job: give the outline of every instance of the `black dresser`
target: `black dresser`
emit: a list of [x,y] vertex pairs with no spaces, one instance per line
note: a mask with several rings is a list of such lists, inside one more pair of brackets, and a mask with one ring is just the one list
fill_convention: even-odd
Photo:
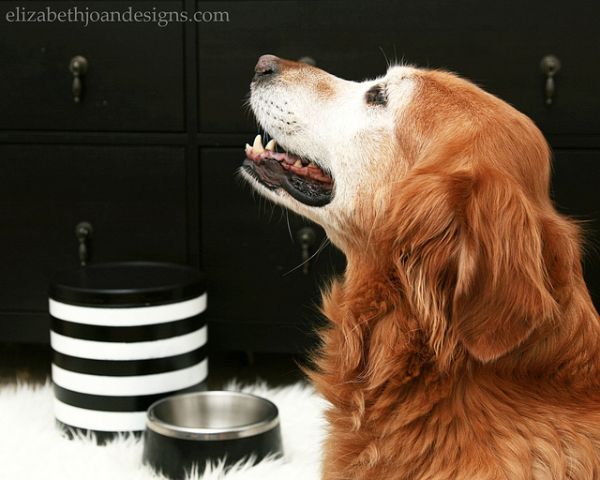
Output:
[[558,209],[584,221],[587,232],[586,277],[596,303],[600,307],[600,69],[600,41],[596,20],[600,15],[600,3],[592,0],[501,2],[475,0],[400,2],[362,1],[109,1],[49,2],[55,11],[75,6],[101,11],[125,9],[225,13],[212,22],[171,23],[163,28],[151,23],[7,23],[6,14],[20,6],[31,10],[47,8],[48,2],[0,1],[0,342],[48,342],[47,285],[54,270],[77,266],[81,247],[74,231],[80,222],[88,222],[94,231],[82,241],[91,261],[143,260],[185,263],[202,268],[207,274],[210,348],[278,352],[300,352],[313,343],[315,327],[322,321],[318,312],[319,290],[333,273],[343,271],[343,256],[329,245],[302,266],[303,259],[312,256],[325,240],[322,229],[253,195],[235,173],[243,158],[243,145],[255,136],[257,127],[245,103],[255,60],[264,53],[313,62],[337,76],[357,80],[384,74],[387,60],[444,68],[460,73],[529,115],[540,126],[555,151],[553,190]]

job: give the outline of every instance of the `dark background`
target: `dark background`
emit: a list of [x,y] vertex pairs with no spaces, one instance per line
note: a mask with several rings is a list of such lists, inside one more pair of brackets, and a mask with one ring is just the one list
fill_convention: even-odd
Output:
[[[292,59],[311,57],[320,67],[340,77],[357,80],[385,74],[387,60],[450,69],[470,79],[529,115],[542,129],[554,151],[553,193],[558,209],[586,222],[587,235],[585,273],[597,307],[600,303],[600,256],[597,251],[600,227],[600,38],[597,25],[600,3],[593,1],[533,1],[429,0],[393,2],[291,1],[244,1],[201,2],[187,1],[128,1],[50,2],[51,8],[121,9],[130,6],[142,10],[227,11],[230,22],[171,24],[163,29],[153,24],[109,23],[83,25],[63,23],[5,23],[4,14],[15,7],[44,8],[48,2],[0,2],[0,342],[48,344],[47,285],[54,271],[79,265],[75,226],[83,220],[93,224],[92,262],[140,259],[186,263],[203,269],[208,275],[210,349],[267,353],[301,353],[315,344],[314,330],[322,321],[318,312],[319,289],[335,271],[344,269],[341,254],[329,246],[309,262],[308,271],[296,267],[302,263],[301,228],[313,228],[316,237],[309,249],[313,254],[325,239],[322,229],[255,196],[235,175],[243,157],[243,144],[252,140],[258,129],[244,103],[258,55],[269,53]],[[539,64],[550,53],[561,60],[552,106],[545,104],[545,76]],[[73,101],[70,60],[80,54],[89,61],[80,104]]]

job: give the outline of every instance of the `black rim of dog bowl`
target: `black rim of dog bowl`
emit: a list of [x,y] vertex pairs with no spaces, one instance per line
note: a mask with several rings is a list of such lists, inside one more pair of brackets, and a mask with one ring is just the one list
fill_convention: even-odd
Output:
[[[154,403],[148,408],[147,421],[147,428],[158,434],[175,439],[212,441],[239,439],[259,435],[273,429],[279,425],[279,415],[276,405],[263,397],[247,393],[231,391],[205,391],[169,396]],[[224,417],[228,414],[239,415],[241,419],[233,418],[228,421]],[[224,407],[223,403],[233,400],[238,403]],[[194,410],[181,412],[183,405]],[[248,418],[245,423],[239,421],[247,414]],[[211,424],[219,421],[223,422],[220,426]],[[190,414],[195,416],[190,423]]]

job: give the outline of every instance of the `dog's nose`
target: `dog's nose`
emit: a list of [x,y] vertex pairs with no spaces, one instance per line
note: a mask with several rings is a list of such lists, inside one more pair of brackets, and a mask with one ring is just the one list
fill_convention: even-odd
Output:
[[265,79],[274,76],[280,72],[280,59],[276,56],[268,54],[260,57],[255,67],[255,79]]

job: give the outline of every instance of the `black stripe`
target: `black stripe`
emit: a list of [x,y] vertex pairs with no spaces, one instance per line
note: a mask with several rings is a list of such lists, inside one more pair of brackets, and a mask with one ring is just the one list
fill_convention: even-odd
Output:
[[55,424],[57,425],[58,429],[62,431],[68,440],[78,439],[82,437],[90,437],[96,441],[97,445],[102,446],[110,442],[119,436],[130,435],[138,439],[142,437],[145,431],[125,431],[115,432],[99,431],[70,426],[55,419]]
[[179,370],[198,364],[206,357],[206,345],[204,345],[193,351],[175,356],[138,360],[106,360],[88,359],[71,356],[55,351],[53,353],[53,363],[62,368],[69,371],[93,375],[110,376],[135,376],[161,373]]
[[55,424],[57,425],[58,429],[62,431],[68,440],[78,439],[82,437],[90,437],[96,441],[97,445],[101,446],[105,445],[120,436],[126,435],[130,435],[138,439],[142,438],[144,431],[123,431],[115,432],[99,431],[70,426],[55,419]]
[[85,394],[69,390],[54,384],[54,394],[57,399],[66,404],[77,407],[92,410],[118,412],[134,412],[145,411],[154,402],[171,395],[200,390],[206,390],[204,380],[190,388],[157,394],[141,396],[106,396]]
[[207,324],[202,312],[195,316],[184,319],[169,322],[138,326],[103,326],[82,324],[51,317],[51,330],[61,335],[86,340],[112,342],[139,342],[157,340],[183,335],[198,329]]

